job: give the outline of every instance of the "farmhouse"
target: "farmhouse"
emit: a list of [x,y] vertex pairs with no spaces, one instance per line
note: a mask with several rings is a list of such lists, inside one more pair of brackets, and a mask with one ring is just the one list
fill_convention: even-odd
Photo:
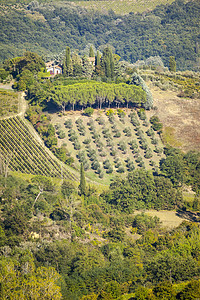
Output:
[[88,57],[89,62],[94,68],[95,66],[95,57]]
[[55,62],[53,61],[51,61],[45,64],[46,66],[47,72],[50,72],[50,75],[54,76],[60,74],[62,74],[62,69],[59,65],[55,65]]

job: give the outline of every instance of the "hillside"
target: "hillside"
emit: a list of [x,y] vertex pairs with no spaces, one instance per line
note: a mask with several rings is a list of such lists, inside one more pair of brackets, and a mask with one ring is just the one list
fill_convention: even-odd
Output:
[[62,166],[47,150],[33,136],[30,131],[26,123],[19,117],[14,117],[12,118],[8,118],[0,121],[0,151],[1,165],[6,168],[12,171],[18,171],[22,173],[37,175],[42,175],[52,177],[60,177],[71,179],[77,179],[75,175],[73,175],[67,170],[66,166]]
[[119,15],[122,15],[127,14],[132,12],[134,13],[138,13],[147,12],[153,10],[156,6],[161,5],[165,5],[174,2],[174,0],[152,0],[148,1],[140,0],[122,0],[120,1],[116,0],[94,1],[90,0],[88,1],[74,1],[74,3],[76,3],[81,6],[91,10],[96,10],[102,12],[110,11],[111,10],[115,13]]
[[0,8],[1,19],[0,20],[1,35],[0,50],[0,60],[15,56],[22,55],[25,50],[30,50],[38,53],[44,56],[46,60],[51,59],[54,57],[62,58],[64,49],[68,46],[78,50],[82,55],[88,51],[89,44],[93,44],[96,49],[102,50],[106,44],[110,44],[115,48],[115,52],[124,60],[132,62],[150,57],[159,55],[162,59],[165,65],[168,66],[170,56],[175,56],[178,69],[190,69],[197,70],[199,66],[199,35],[200,5],[199,1],[195,0],[190,2],[176,1],[169,5],[156,7],[153,11],[142,14],[137,14],[131,13],[124,16],[119,15],[112,12],[104,13],[87,10],[71,2],[60,2],[42,3],[38,6],[30,5],[27,10],[27,6],[15,6],[2,4]]
[[112,109],[106,113],[106,110],[96,110],[92,117],[85,116],[79,112],[66,112],[65,116],[61,117],[56,114],[52,117],[52,123],[57,130],[58,144],[60,146],[64,144],[67,148],[71,155],[75,160],[75,165],[78,170],[81,162],[83,163],[87,176],[93,180],[108,184],[113,176],[126,174],[138,168],[144,167],[149,170],[158,168],[160,158],[162,158],[163,146],[157,133],[150,129],[151,125],[144,111],[141,115],[141,120],[137,115],[137,111],[128,109]]
[[23,93],[17,93],[11,90],[1,89],[0,92],[0,158],[1,172],[6,172],[7,174],[8,169],[12,171],[17,171],[23,173],[35,175],[42,175],[46,176],[73,179],[77,180],[77,176],[72,174],[65,165],[62,165],[44,145],[40,138],[28,122],[24,118],[24,114],[27,107],[27,104],[23,97]]

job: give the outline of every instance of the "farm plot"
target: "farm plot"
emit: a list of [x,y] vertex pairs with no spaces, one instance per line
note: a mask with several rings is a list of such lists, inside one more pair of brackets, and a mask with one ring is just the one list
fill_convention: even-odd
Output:
[[74,112],[73,116],[64,116],[60,118],[56,116],[52,117],[52,122],[57,131],[58,137],[58,145],[60,146],[64,144],[75,160],[75,164],[77,168],[83,164],[87,176],[95,180],[102,179],[106,184],[114,175],[121,174],[126,174],[136,168],[143,168],[156,170],[160,160],[163,155],[163,146],[157,133],[152,129],[144,110],[137,113],[138,112],[129,110],[128,112],[120,109],[116,110],[109,110],[105,112],[97,110],[91,118]]
[[45,147],[39,144],[31,134],[28,128],[22,120],[18,117],[8,118],[9,119],[0,120],[0,153],[1,163],[2,167],[8,166],[9,169],[13,171],[18,171],[23,173],[48,176],[53,177],[61,177],[72,179],[77,179],[64,167],[62,167],[62,175],[61,172],[61,167],[60,163],[49,154]]
[[2,91],[0,88],[0,118],[9,116],[13,114],[17,114],[18,113],[19,99],[19,94],[15,92],[11,91],[7,91],[2,89]]

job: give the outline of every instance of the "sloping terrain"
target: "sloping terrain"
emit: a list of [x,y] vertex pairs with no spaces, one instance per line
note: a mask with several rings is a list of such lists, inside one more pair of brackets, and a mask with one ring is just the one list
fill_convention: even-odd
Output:
[[200,99],[195,99],[181,98],[177,97],[177,92],[167,91],[163,91],[158,88],[152,88],[151,91],[153,95],[154,99],[154,104],[157,108],[156,113],[159,117],[164,126],[164,136],[168,139],[165,141],[175,147],[178,147],[185,151],[194,150],[200,151]]
[[[4,4],[0,5],[0,26],[1,30],[0,51],[0,59],[1,61],[7,58],[22,55],[25,50],[32,51],[44,56],[47,61],[56,58],[62,59],[66,45],[79,51],[81,55],[88,54],[90,44],[93,44],[95,48],[101,51],[108,44],[114,47],[116,52],[122,59],[133,63],[138,60],[142,60],[152,56],[160,56],[167,67],[168,65],[170,56],[175,56],[177,64],[177,69],[197,69],[199,56],[199,35],[200,5],[199,1],[195,0],[186,3],[179,1],[175,1],[171,5],[156,7],[155,10],[139,14],[131,13],[123,16],[118,14],[88,10],[71,2],[44,2],[37,6],[33,5],[34,1],[30,2],[30,5],[13,6]],[[103,1],[95,1],[97,4]]]
[[9,119],[0,120],[0,152],[2,164],[7,165],[10,170],[14,171],[18,171],[22,173],[41,175],[52,177],[61,177],[71,179],[77,179],[75,175],[73,175],[69,172],[65,166],[61,165],[44,147],[34,138],[29,129],[24,122],[20,117],[7,118]]
[[130,110],[112,109],[110,114],[102,110],[96,110],[92,117],[85,116],[79,112],[68,112],[65,116],[61,117],[56,114],[52,115],[52,123],[57,130],[58,142],[59,146],[65,145],[73,158],[75,159],[75,165],[78,169],[81,163],[83,163],[87,176],[96,181],[107,183],[113,178],[113,175],[122,174],[126,174],[136,168],[156,169],[159,165],[159,161],[163,156],[163,146],[157,133],[152,130],[148,118],[145,113],[139,118],[136,110]]
[[93,1],[88,0],[90,1],[74,1],[75,3],[88,9],[100,11],[101,12],[112,11],[120,15],[129,14],[127,13],[133,12],[135,13],[140,12],[138,13],[146,12],[152,10],[157,6],[160,5],[164,5],[172,3],[175,0],[152,0],[148,1],[142,0],[120,0],[122,1],[117,0]]

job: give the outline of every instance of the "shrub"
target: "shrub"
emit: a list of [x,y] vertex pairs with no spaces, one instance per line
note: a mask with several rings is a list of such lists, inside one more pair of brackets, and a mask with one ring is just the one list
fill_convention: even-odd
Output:
[[129,161],[126,165],[127,168],[129,172],[133,171],[135,168],[134,163],[131,161]]
[[108,159],[104,161],[103,164],[103,165],[105,169],[109,169],[111,167],[110,162]]
[[112,174],[113,170],[112,166],[110,166],[109,169],[106,170],[106,173],[110,174],[111,172]]
[[64,131],[60,130],[58,132],[58,136],[60,139],[64,139],[65,137],[66,136]]
[[98,161],[96,160],[94,160],[91,165],[92,169],[96,170],[100,168],[100,165]]
[[90,115],[91,117],[94,112],[94,109],[90,107],[87,107],[84,111],[84,113],[85,115],[90,117]]
[[130,127],[126,127],[123,131],[127,137],[129,137],[133,134],[131,134],[131,130]]
[[107,116],[114,115],[114,110],[113,109],[109,109],[106,113]]
[[64,124],[66,128],[71,129],[73,126],[72,121],[73,120],[70,119],[66,120]]
[[90,145],[91,140],[92,139],[88,138],[84,140],[83,143],[88,145],[89,143]]
[[153,137],[151,143],[155,145],[159,144],[158,143],[158,139],[154,138]]
[[142,107],[138,112],[138,116],[139,116],[141,120],[146,120],[146,114],[144,109]]
[[145,154],[145,158],[149,159],[152,158],[153,155],[151,149],[147,149]]
[[81,146],[79,142],[78,141],[77,139],[74,143],[74,149],[76,150],[80,150],[81,148]]
[[151,128],[149,128],[146,132],[148,136],[154,137],[152,136],[156,135],[154,134],[154,130]]
[[59,124],[55,124],[55,128],[56,130],[60,130],[61,129],[61,125]]
[[80,126],[83,125],[83,120],[79,118],[75,121],[76,124]]
[[105,122],[104,118],[100,117],[96,119],[98,121],[99,125],[104,125],[105,123]]
[[120,166],[117,171],[117,172],[122,173],[126,172],[125,171],[124,167],[122,166]]
[[153,116],[150,118],[150,122],[152,125],[152,127],[154,131],[158,131],[160,133],[162,132],[162,128],[163,126],[158,117],[157,116]]
[[120,134],[119,130],[117,130],[114,135],[114,137],[118,138],[121,137],[121,132]]
[[125,117],[126,113],[121,109],[119,109],[118,108],[117,113],[120,118],[123,117],[121,118]]

